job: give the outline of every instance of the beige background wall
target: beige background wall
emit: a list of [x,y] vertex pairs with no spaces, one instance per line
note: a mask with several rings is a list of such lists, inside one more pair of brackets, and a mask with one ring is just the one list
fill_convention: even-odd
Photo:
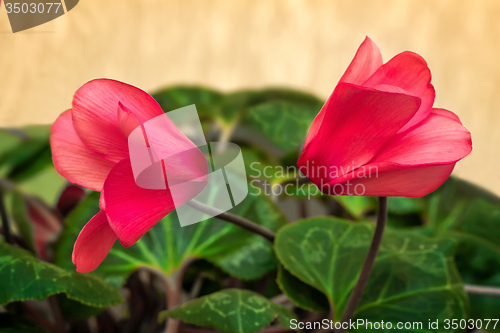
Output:
[[473,154],[458,164],[454,174],[485,186],[500,195],[500,88],[500,0],[458,0],[301,1],[260,0],[256,1],[162,0],[81,0],[75,9],[52,22],[17,34],[11,34],[4,5],[0,11],[0,126],[15,126],[34,123],[49,123],[70,106],[72,95],[79,86],[94,77],[109,77],[129,82],[150,91],[165,85],[180,83],[202,84],[225,90],[273,85],[284,85],[304,89],[325,97],[329,94],[365,36],[369,35],[379,44],[386,60],[402,50],[413,50],[426,58],[433,73],[433,80],[437,93],[436,105],[455,111],[472,132],[475,149]]

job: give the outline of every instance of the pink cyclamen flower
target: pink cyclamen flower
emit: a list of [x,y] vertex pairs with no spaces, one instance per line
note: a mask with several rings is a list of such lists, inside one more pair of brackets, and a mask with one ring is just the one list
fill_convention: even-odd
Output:
[[[75,93],[71,109],[61,114],[52,126],[50,140],[55,168],[63,176],[71,182],[96,191],[101,191],[100,204],[101,211],[92,218],[81,231],[74,246],[72,258],[78,272],[89,272],[97,268],[104,259],[117,238],[123,246],[131,246],[161,219],[176,208],[166,183],[166,189],[155,190],[144,189],[136,185],[129,156],[128,137],[133,130],[153,118],[164,115],[162,109],[149,94],[133,86],[117,81],[106,79],[98,79],[86,83]],[[167,120],[169,124],[169,133],[164,133],[164,143],[160,149],[168,150],[180,146],[190,146],[199,153],[195,156],[191,153],[188,161],[181,156],[169,162],[169,168],[174,170],[177,165],[181,176],[190,170],[199,179],[202,186],[189,187],[181,199],[184,203],[196,196],[204,187],[203,176],[208,174],[206,159],[193,143],[188,139],[172,124]]]
[[456,163],[472,151],[471,133],[462,125],[457,115],[447,110],[433,108],[435,92],[431,83],[431,74],[426,62],[422,57],[412,52],[402,52],[383,64],[380,48],[367,36],[343,76],[310,127],[298,165],[301,171],[325,193],[339,195],[389,196],[419,197],[427,194],[439,187],[450,175]]

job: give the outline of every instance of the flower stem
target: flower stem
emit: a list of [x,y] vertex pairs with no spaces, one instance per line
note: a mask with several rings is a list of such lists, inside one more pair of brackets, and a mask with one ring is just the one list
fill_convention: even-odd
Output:
[[466,292],[470,295],[474,295],[492,297],[500,297],[500,288],[496,287],[488,286],[483,286],[468,284],[464,284],[464,288]]
[[56,296],[53,295],[48,298],[48,301],[52,310],[55,322],[54,324],[56,329],[56,332],[61,333],[62,333],[66,332],[66,329],[63,316],[58,302]]
[[234,214],[223,211],[200,202],[195,200],[192,200],[185,204],[199,211],[213,216],[221,220],[229,222],[254,233],[261,236],[266,239],[273,243],[275,238],[275,234],[270,230],[252,221]]
[[[172,275],[167,277],[164,273],[156,269],[148,267],[143,267],[143,268],[159,278],[162,283],[165,290],[166,296],[167,309],[171,309],[181,304],[183,300],[182,280],[186,271],[190,264],[196,260],[196,258],[190,258],[185,260],[179,268]],[[180,325],[180,321],[172,318],[168,318],[164,330],[165,333],[177,333]]]
[[[379,205],[376,229],[367,255],[357,282],[352,292],[346,307],[342,316],[341,322],[349,322],[352,318],[362,296],[375,262],[376,257],[380,247],[387,219],[387,197],[379,197]],[[337,333],[343,333],[347,330],[342,328]]]
[[2,222],[3,232],[4,237],[6,242],[10,244],[14,244],[13,243],[12,237],[10,233],[10,228],[7,214],[4,202],[3,192],[1,188],[0,190],[0,213]]

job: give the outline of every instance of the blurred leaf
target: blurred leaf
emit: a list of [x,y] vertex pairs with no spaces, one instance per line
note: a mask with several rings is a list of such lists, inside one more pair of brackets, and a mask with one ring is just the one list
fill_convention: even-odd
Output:
[[[71,255],[76,238],[85,224],[100,210],[98,204],[100,192],[90,192],[90,194],[79,203],[71,212],[67,217],[65,223],[63,230],[57,242],[54,257],[55,264],[69,271],[75,271],[75,267],[71,260]],[[61,305],[61,309],[64,314],[72,318],[80,319],[95,315],[104,310],[104,307],[95,307],[82,304],[69,299],[64,294],[57,297]],[[119,282],[116,288],[121,287]]]
[[[436,241],[411,232],[397,232],[387,228],[376,262],[360,304],[354,317],[372,321],[398,322],[417,321],[424,323],[423,330],[406,330],[418,332],[429,331],[425,325],[429,320],[454,318],[458,319],[467,318],[468,301],[452,257],[454,245],[453,241]],[[350,223],[339,219],[318,217],[285,226],[278,232],[275,244],[277,256],[288,271],[299,279],[323,292],[334,306],[335,318],[340,319],[356,281],[367,253],[375,225],[371,223]]]
[[163,321],[167,318],[175,318],[191,324],[213,328],[220,332],[227,333],[250,333],[259,331],[264,327],[269,325],[274,319],[278,319],[281,324],[286,328],[290,328],[290,320],[296,318],[295,314],[286,308],[269,300],[261,295],[251,291],[239,289],[227,289],[193,300],[171,310],[164,311],[160,313],[159,320]]
[[262,103],[250,108],[244,121],[245,125],[252,127],[258,133],[263,135],[278,147],[287,152],[291,151],[299,145],[305,138],[312,121],[319,111],[318,105],[301,105],[282,101]]
[[255,179],[259,179],[271,181],[274,179],[274,172],[277,165],[276,161],[273,161],[268,158],[265,153],[254,148],[248,147],[241,147],[241,150],[247,174],[247,177],[251,180]]
[[105,306],[101,307],[98,307],[86,305],[74,300],[70,299],[63,293],[57,295],[57,299],[59,303],[59,306],[63,314],[73,319],[84,319],[93,316],[97,315],[105,310],[106,308]]
[[395,197],[388,197],[388,205],[389,213],[392,214],[404,215],[406,214],[421,213],[424,207],[422,198],[417,198]]
[[17,182],[19,188],[23,191],[41,199],[48,205],[55,206],[58,198],[67,181],[57,172],[53,166],[48,166],[41,170],[39,170],[34,173],[28,178]]
[[279,195],[282,195],[288,198],[291,197],[298,199],[306,200],[310,200],[312,198],[325,196],[315,184],[309,181],[305,178],[299,178],[291,180],[282,182],[277,182],[273,184],[275,188],[273,192]]
[[223,95],[216,91],[205,87],[189,86],[178,86],[174,87],[169,87],[152,94],[153,98],[155,99],[165,112],[173,111],[173,110],[190,105],[195,104],[200,117],[206,116],[213,112],[217,112],[217,108],[223,99]]
[[19,131],[19,130],[6,129],[0,128],[0,162],[4,158],[5,154],[7,154],[20,144],[22,140],[26,137],[26,134]]
[[24,250],[1,242],[0,247],[0,304],[5,305],[13,301],[36,300],[42,300],[51,295],[63,293],[69,298],[91,306],[112,306],[123,302],[123,298],[117,290],[96,276],[67,271],[52,264],[36,259],[34,255]]
[[422,217],[418,214],[409,214],[403,215],[393,214],[389,214],[387,224],[388,226],[396,228],[400,228],[419,227],[423,225],[423,221]]
[[[448,237],[457,241],[457,250],[455,256],[456,263],[464,281],[468,283],[500,287],[500,198],[468,182],[455,178],[450,178],[438,189],[424,198],[427,205],[428,230],[432,231],[433,236]],[[500,299],[475,296],[470,296],[471,302],[471,317],[475,319],[482,319],[491,318],[493,309],[500,309]],[[490,326],[487,331],[500,332],[500,324],[493,331]]]
[[[105,260],[96,271],[116,286],[120,286],[128,275],[132,272],[143,266],[158,270],[168,277],[174,275],[181,267],[185,263],[197,258],[203,258],[215,264],[230,274],[245,279],[255,279],[276,267],[277,263],[271,244],[263,238],[234,225],[214,218],[195,224],[181,227],[175,212],[168,215],[154,227],[133,246],[126,248],[116,242]],[[99,210],[97,193],[93,193],[88,198],[84,199],[68,217],[56,253],[56,263],[68,269],[74,267],[70,260],[72,248],[78,234],[85,223]],[[246,217],[272,230],[276,230],[287,222],[282,212],[265,196],[249,196],[229,212]]]
[[19,181],[30,177],[42,169],[52,164],[49,141],[50,133],[50,126],[32,126],[17,130],[20,133],[16,136],[21,139],[14,145],[14,140],[10,140],[7,145],[9,149],[0,154],[0,166],[4,171],[4,176],[12,180]]
[[55,264],[70,271],[75,271],[75,267],[71,259],[71,252],[72,254],[74,244],[78,235],[85,224],[96,214],[100,211],[99,202],[100,193],[91,191],[89,195],[80,202],[70,214],[66,217],[63,229],[57,243],[54,258]]
[[45,146],[28,160],[14,166],[13,167],[7,176],[8,178],[19,182],[30,178],[46,168],[53,166],[52,161],[52,156],[50,147],[47,141],[47,145]]
[[0,139],[6,139],[6,144],[0,144],[0,175],[19,186],[22,191],[39,197],[49,205],[53,205],[66,180],[57,173],[52,163],[52,159],[49,140],[50,134],[50,126],[45,125],[41,126],[29,126],[21,129],[11,130],[0,130]]
[[288,102],[296,105],[309,106],[316,108],[316,113],[318,113],[322,105],[321,101],[314,96],[313,95],[296,90],[285,88],[268,88],[261,90],[241,90],[225,95],[219,114],[219,116],[223,122],[228,125],[240,119],[243,119],[249,110],[251,108],[263,103],[274,102]]
[[436,235],[446,234],[450,231],[465,235],[472,235],[492,244],[500,247],[500,211],[500,199],[492,194],[469,183],[455,178],[450,178],[438,189],[424,198],[428,204],[428,226],[433,230]]
[[0,313],[0,333],[47,333],[48,331],[34,323],[30,318],[22,316],[10,314],[11,313]]
[[[483,326],[480,330],[487,332],[500,332],[500,322],[495,327],[493,321],[486,329],[486,323],[485,319],[498,319],[499,312],[500,306],[500,298],[496,297],[492,297],[473,295],[469,295],[470,302],[471,306],[471,318],[478,319],[482,322]],[[483,285],[500,287],[500,273],[488,279],[483,281]]]
[[[212,120],[224,128],[231,128],[248,114],[253,114],[249,117],[251,124],[246,121],[242,125],[249,125],[259,131],[263,123],[266,127],[264,133],[281,148],[290,149],[297,145],[304,139],[310,123],[322,106],[322,102],[314,96],[300,91],[284,88],[273,88],[261,90],[243,90],[225,94],[204,87],[188,86],[166,88],[152,94],[165,112],[171,111],[194,103],[202,120]],[[280,120],[278,131],[268,129],[269,125],[267,117]],[[269,115],[265,113],[271,107]]]
[[376,198],[371,197],[359,196],[335,196],[331,197],[338,202],[348,213],[357,218],[361,218],[367,212],[373,210],[377,207]]
[[323,293],[298,279],[280,265],[279,267],[277,281],[280,288],[287,297],[297,306],[310,311],[321,312],[329,312],[329,306],[328,299]]

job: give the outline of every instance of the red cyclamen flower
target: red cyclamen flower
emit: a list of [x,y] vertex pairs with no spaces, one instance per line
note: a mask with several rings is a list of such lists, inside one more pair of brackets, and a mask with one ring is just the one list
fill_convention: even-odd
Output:
[[[81,231],[75,244],[72,258],[78,272],[89,272],[97,268],[104,259],[117,238],[123,246],[131,246],[160,220],[175,208],[167,183],[166,190],[154,190],[141,188],[136,185],[130,161],[127,138],[132,131],[149,120],[165,114],[157,103],[148,93],[133,86],[117,81],[106,79],[98,79],[86,83],[75,93],[71,109],[61,114],[51,128],[51,145],[54,165],[58,172],[71,182],[96,191],[101,191],[100,204],[101,211],[92,218]],[[170,172],[178,166],[180,178],[190,171],[194,178],[203,178],[208,172],[206,160],[204,156],[191,141],[184,136],[172,123],[169,133],[162,133],[165,137],[164,143],[160,149],[176,151],[176,147],[192,147],[195,157],[192,153],[184,159],[182,155],[169,163]],[[180,201],[186,202],[194,197],[203,189],[202,185],[187,189]]]
[[455,114],[446,110],[433,108],[435,92],[431,82],[431,73],[424,58],[412,52],[402,52],[384,64],[379,48],[368,36],[360,47],[351,63],[310,127],[298,165],[303,173],[325,193],[340,195],[393,196],[419,197],[427,194],[439,187],[450,175],[456,162],[468,155],[472,149],[471,135]]

